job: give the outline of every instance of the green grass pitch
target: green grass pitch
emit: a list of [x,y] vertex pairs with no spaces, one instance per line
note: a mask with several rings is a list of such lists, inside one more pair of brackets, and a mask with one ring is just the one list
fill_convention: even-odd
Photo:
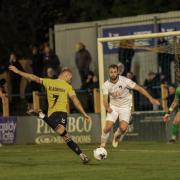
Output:
[[123,142],[117,149],[113,149],[110,145],[107,146],[108,158],[103,161],[98,161],[93,158],[93,151],[98,145],[79,145],[91,159],[91,163],[88,165],[83,165],[78,157],[63,144],[39,145],[11,145],[0,147],[0,180],[107,180],[152,180],[180,180],[180,145],[179,143],[171,145],[164,142]]

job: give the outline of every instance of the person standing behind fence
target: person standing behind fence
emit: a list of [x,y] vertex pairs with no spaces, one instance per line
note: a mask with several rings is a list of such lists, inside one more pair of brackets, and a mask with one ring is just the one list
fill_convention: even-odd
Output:
[[[21,77],[13,72],[10,72],[11,86],[12,86],[11,89],[12,89],[11,93],[14,94],[19,95],[20,93],[20,87]],[[8,66],[11,65],[15,66],[17,68],[22,71],[23,71],[23,68],[19,62],[16,57],[16,54],[13,52],[12,52],[9,57],[9,61]],[[18,99],[20,98],[15,98]]]
[[[39,52],[37,47],[35,46],[33,46],[31,50],[31,53],[30,58],[32,61],[32,70],[33,74],[34,74],[41,77],[43,72],[43,67],[42,56]],[[33,99],[32,95],[33,91],[40,91],[40,87],[37,83],[32,81],[28,81],[27,85],[26,86],[25,93],[29,95],[26,96],[27,104],[27,109],[26,113],[28,114],[32,112],[33,110]]]
[[90,54],[88,50],[87,50],[85,45],[81,42],[80,42],[76,44],[76,51],[77,49],[75,56],[75,62],[80,75],[81,80],[81,84],[83,85],[87,78],[89,72],[90,66],[92,59]]
[[134,42],[131,40],[123,40],[125,41],[121,41],[119,45],[118,54],[119,62],[121,62],[124,66],[125,67],[124,71],[122,75],[125,75],[125,77],[127,73],[131,71],[131,67],[132,61],[134,54],[134,48],[133,50]]
[[43,48],[42,59],[44,68],[43,71],[43,76],[44,76],[48,75],[46,73],[48,68],[53,68],[53,70],[56,70],[54,71],[59,72],[60,65],[60,61],[57,55],[52,51],[48,45],[45,45],[44,50]]
[[38,47],[34,46],[33,46],[31,50],[31,54],[30,58],[32,61],[32,68],[33,74],[34,74],[41,77],[42,76],[43,68],[42,54],[40,54]]
[[[158,98],[160,97],[160,86],[161,82],[159,77],[155,72],[151,71],[148,74],[147,80],[146,78],[143,85],[146,90],[150,93],[151,93],[153,97]],[[145,109],[146,110],[152,110],[152,109],[156,110],[157,106],[153,106],[152,108],[151,104],[148,103],[144,106],[146,106]]]
[[[166,80],[168,84],[171,83],[171,63],[174,59],[174,55],[173,54],[162,52],[164,53],[159,52],[158,55],[158,66],[159,66],[161,70],[161,74],[164,75]],[[165,46],[165,47],[169,45],[168,41],[167,40],[163,38],[159,38],[158,43],[159,46]]]
[[82,83],[82,89],[84,89],[88,91],[88,100],[89,110],[90,112],[94,112],[94,104],[93,91],[94,89],[99,88],[99,82],[97,76],[93,73],[95,72],[89,71],[86,81],[85,81],[83,85]]

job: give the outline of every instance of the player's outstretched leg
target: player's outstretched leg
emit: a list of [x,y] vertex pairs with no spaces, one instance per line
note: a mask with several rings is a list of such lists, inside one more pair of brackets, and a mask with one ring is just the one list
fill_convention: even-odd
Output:
[[58,128],[54,128],[54,126],[52,126],[51,121],[52,123],[51,117],[48,117],[47,115],[40,111],[41,112],[34,112],[30,115],[36,116],[42,119],[52,128],[63,138],[69,148],[73,151],[78,155],[80,156],[80,158],[84,164],[90,163],[89,162],[89,160],[87,156],[83,153],[82,152],[78,145],[68,136],[65,128],[63,125],[59,124]]
[[89,162],[90,160],[88,158],[81,150],[79,146],[69,137],[68,137],[66,133],[63,137],[63,134],[61,135],[69,148],[78,155],[80,156],[80,158],[84,164],[90,163]]
[[62,125],[60,125],[56,130],[57,133],[62,137],[69,148],[78,155],[80,156],[80,158],[84,164],[90,163],[89,162],[89,160],[87,156],[82,152],[80,148],[68,135],[64,126]]

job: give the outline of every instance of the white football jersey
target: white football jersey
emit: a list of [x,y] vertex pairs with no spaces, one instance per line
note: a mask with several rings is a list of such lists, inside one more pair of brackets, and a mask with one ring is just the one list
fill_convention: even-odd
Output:
[[132,93],[131,95],[130,89],[133,89],[135,87],[136,83],[133,81],[123,76],[119,76],[119,80],[114,84],[115,83],[110,82],[110,80],[108,80],[104,83],[102,87],[102,91],[103,95],[109,95],[110,99],[110,105],[116,106],[119,107],[126,105],[128,105],[132,106]]

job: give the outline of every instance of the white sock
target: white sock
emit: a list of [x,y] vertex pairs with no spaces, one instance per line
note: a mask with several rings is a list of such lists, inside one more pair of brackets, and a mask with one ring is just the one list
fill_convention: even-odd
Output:
[[39,116],[42,120],[45,116],[46,115],[42,112],[39,112]]
[[103,131],[102,133],[101,138],[101,147],[105,147],[106,144],[109,136],[109,133],[106,133],[106,135]]
[[122,133],[119,127],[114,134],[116,136],[114,137],[121,136]]

